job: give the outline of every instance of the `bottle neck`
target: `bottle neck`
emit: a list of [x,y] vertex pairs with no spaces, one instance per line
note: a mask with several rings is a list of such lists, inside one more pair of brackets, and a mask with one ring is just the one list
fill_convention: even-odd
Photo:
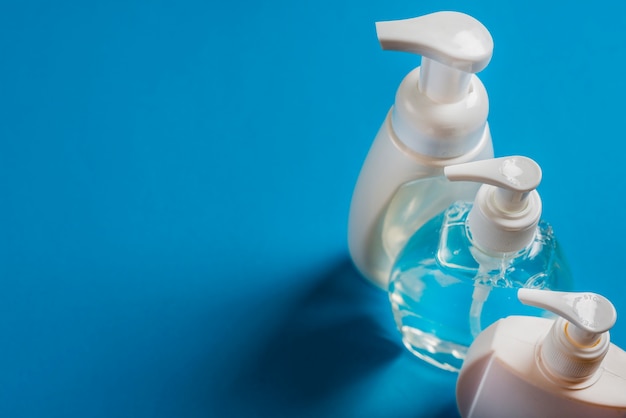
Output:
[[603,333],[595,344],[587,347],[583,347],[573,342],[568,333],[568,322],[560,317],[555,322],[541,344],[539,367],[545,376],[560,386],[575,389],[579,389],[590,386],[599,378],[598,370],[609,349],[610,341],[609,331]]
[[519,250],[506,252],[502,251],[497,251],[486,248],[480,245],[472,236],[468,223],[465,223],[466,233],[472,249],[472,255],[479,265],[479,270],[483,270],[486,272],[506,268],[512,264],[518,259],[526,256],[530,253],[532,246],[532,241],[526,246]]
[[398,88],[392,113],[392,128],[401,143],[412,151],[429,158],[442,159],[456,158],[470,152],[479,146],[487,128],[487,119],[489,107],[487,94],[483,85],[475,75],[471,75],[467,92],[461,100],[451,103],[439,103],[431,99],[419,89],[421,68],[417,68],[408,74]]
[[467,222],[468,233],[472,236],[476,246],[480,248],[487,253],[516,253],[523,250],[531,244],[535,238],[538,224],[540,220],[542,206],[539,194],[535,191],[530,192],[528,196],[528,204],[523,211],[515,212],[504,212],[495,203],[494,195],[498,188],[494,186],[482,185],[476,195],[474,205],[468,217]]

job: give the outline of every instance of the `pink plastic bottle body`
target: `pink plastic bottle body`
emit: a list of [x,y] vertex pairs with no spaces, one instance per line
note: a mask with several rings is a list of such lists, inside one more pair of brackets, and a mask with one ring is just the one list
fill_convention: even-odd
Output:
[[538,354],[541,345],[553,324],[553,319],[513,316],[498,321],[482,333],[471,346],[457,382],[457,404],[462,417],[574,417],[592,417],[597,418],[626,417],[626,352],[612,344],[592,380],[573,386],[565,381],[561,382],[548,375],[542,367]]

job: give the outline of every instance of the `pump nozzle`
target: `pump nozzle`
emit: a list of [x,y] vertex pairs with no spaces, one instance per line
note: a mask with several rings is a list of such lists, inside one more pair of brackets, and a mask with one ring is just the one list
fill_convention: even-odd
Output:
[[577,345],[588,346],[595,344],[601,334],[608,331],[614,325],[617,315],[614,306],[606,297],[593,293],[585,293],[546,291],[534,289],[519,289],[518,295],[519,300],[524,304],[545,309],[557,314],[571,323],[568,329],[568,335]]
[[509,212],[517,212],[524,209],[527,203],[528,194],[537,188],[542,178],[542,172],[540,166],[532,159],[520,156],[511,156],[456,165],[445,167],[445,176],[451,181],[467,181],[478,182],[498,187],[497,193],[494,197],[494,201],[500,209]]
[[584,381],[591,377],[598,368],[609,347],[610,339],[608,331],[615,323],[617,316],[615,308],[608,299],[598,294],[586,292],[560,292],[535,289],[519,289],[518,298],[523,304],[542,308],[558,314],[560,318],[554,324],[549,334],[545,337],[541,350],[541,359],[546,370],[555,377],[568,381],[577,382]]
[[376,23],[378,38],[384,50],[391,50],[412,52],[423,56],[419,84],[420,90],[432,100],[441,103],[453,103],[463,98],[467,93],[471,75],[484,69],[490,61],[493,50],[493,40],[487,29],[478,21],[472,17],[462,13],[446,11],[409,19],[380,22]]
[[541,200],[536,190],[541,180],[542,174],[541,169],[537,163],[529,158],[521,156],[511,156],[444,167],[444,174],[451,181],[468,181],[484,183],[477,194],[474,205],[468,217],[469,228],[476,243],[481,247],[488,250],[501,253],[518,251],[526,247],[532,241],[541,213]]

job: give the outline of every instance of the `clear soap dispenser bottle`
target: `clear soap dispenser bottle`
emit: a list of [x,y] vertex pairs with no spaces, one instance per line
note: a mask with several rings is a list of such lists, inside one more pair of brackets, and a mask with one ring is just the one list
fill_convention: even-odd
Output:
[[522,303],[547,309],[559,315],[557,320],[536,317],[514,316],[499,320],[479,335],[471,346],[459,375],[456,389],[458,409],[462,417],[500,417],[593,418],[626,417],[626,352],[610,342],[609,330],[616,322],[616,311],[611,302],[601,295],[585,292],[553,292],[531,289],[519,289],[518,296]]
[[459,371],[470,344],[483,328],[501,318],[514,314],[542,315],[541,310],[517,310],[516,293],[517,288],[533,288],[557,290],[570,290],[572,277],[550,225],[541,219],[541,199],[536,189],[542,177],[541,169],[535,161],[526,157],[512,156],[445,167],[444,174],[451,181],[469,181],[482,183],[473,203],[458,201],[428,222],[412,236],[394,264],[389,285],[389,295],[395,320],[407,348],[421,359],[446,370]]
[[[488,108],[488,97],[484,86],[475,74],[486,67],[492,57],[493,41],[487,29],[474,18],[458,12],[440,12],[410,19],[376,23],[377,35],[383,49],[416,53],[422,56],[421,66],[410,72],[404,79],[397,90],[395,102],[378,132],[362,168],[354,191],[349,215],[348,238],[349,250],[354,263],[363,275],[381,288],[387,289],[392,264],[410,236],[428,220],[459,199],[472,200],[479,186],[468,183],[451,183],[442,178],[443,166],[494,157],[492,143],[487,122]],[[430,181],[412,182],[426,178]]]

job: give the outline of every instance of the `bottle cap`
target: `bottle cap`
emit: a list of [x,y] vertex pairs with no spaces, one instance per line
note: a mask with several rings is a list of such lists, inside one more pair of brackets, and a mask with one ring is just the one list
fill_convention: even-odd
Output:
[[518,290],[518,298],[524,304],[546,309],[560,316],[556,321],[542,343],[540,352],[542,369],[551,376],[561,381],[575,384],[589,380],[599,367],[609,348],[610,340],[609,330],[615,323],[617,316],[615,308],[608,299],[598,294],[587,292],[560,292],[526,288]]
[[410,52],[423,56],[420,74],[419,89],[433,101],[441,103],[451,103],[459,101],[468,94],[471,75],[484,69],[491,59],[493,50],[493,41],[489,32],[479,21],[468,15],[459,12],[445,11],[408,19],[380,22],[376,23],[378,38],[383,49]]
[[541,180],[542,175],[541,168],[534,160],[521,156],[510,156],[448,166],[444,168],[444,175],[451,181],[469,181],[483,183],[476,196],[473,207],[468,216],[468,227],[474,241],[478,247],[487,251],[504,253],[517,252],[528,246],[534,238],[541,213],[541,200],[536,190]]

